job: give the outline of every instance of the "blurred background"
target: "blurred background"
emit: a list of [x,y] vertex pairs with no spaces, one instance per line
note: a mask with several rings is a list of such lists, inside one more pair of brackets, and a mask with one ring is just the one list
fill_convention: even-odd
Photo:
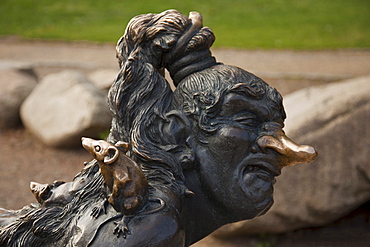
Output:
[[260,48],[269,49],[326,49],[355,47],[360,48],[369,47],[369,4],[366,0],[337,1],[325,0],[256,0],[242,1],[230,0],[182,1],[178,0],[166,1],[162,0],[152,1],[147,0],[135,1],[124,1],[113,0],[108,2],[103,0],[57,1],[40,0],[36,2],[31,0],[2,0],[0,12],[0,35],[16,35],[29,39],[68,40],[68,41],[83,40],[101,42],[115,42],[123,31],[127,22],[139,13],[158,13],[168,9],[176,9],[185,14],[195,10],[203,14],[205,26],[210,26],[217,35],[216,47]]
[[[18,209],[36,200],[29,190],[29,182],[51,183],[55,180],[71,181],[83,166],[83,162],[91,160],[91,156],[80,147],[80,136],[85,135],[103,139],[109,129],[110,117],[105,102],[106,93],[118,70],[115,54],[115,44],[122,35],[129,20],[138,14],[159,13],[168,9],[177,9],[186,16],[191,10],[202,13],[204,25],[212,29],[216,37],[212,52],[218,61],[240,67],[259,76],[282,93],[288,115],[286,130],[294,139],[318,148],[320,158],[311,165],[301,165],[287,169],[278,180],[275,192],[275,204],[268,214],[255,220],[227,226],[193,246],[197,247],[226,246],[367,246],[370,241],[370,75],[370,2],[366,0],[262,0],[148,1],[62,0],[58,1],[0,0],[0,208]],[[90,111],[92,101],[98,102],[90,114],[100,121],[85,122],[89,117],[80,113]],[[85,84],[95,85],[93,89]]]

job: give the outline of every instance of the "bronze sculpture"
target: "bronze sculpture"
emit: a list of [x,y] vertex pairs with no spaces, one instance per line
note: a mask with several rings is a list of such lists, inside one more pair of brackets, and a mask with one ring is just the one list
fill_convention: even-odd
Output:
[[[115,162],[114,154],[108,157],[105,165],[103,157],[86,163],[84,169],[70,182],[55,181],[54,185],[31,183],[31,189],[38,202],[19,211],[7,211],[1,216],[0,243],[4,246],[188,246],[206,236],[224,224],[253,218],[265,213],[272,205],[273,185],[282,168],[297,163],[310,162],[316,158],[316,152],[311,146],[300,146],[285,136],[283,130],[285,115],[280,94],[261,79],[239,68],[218,63],[211,54],[210,48],[215,38],[211,30],[202,26],[201,15],[193,11],[188,18],[173,9],[157,14],[138,15],[132,19],[117,46],[117,56],[121,69],[109,92],[108,101],[113,117],[111,130],[106,144],[118,147],[120,142],[126,143],[120,155],[133,166],[139,165],[146,179],[139,178],[140,189],[145,187],[143,180],[147,180],[149,190],[132,195],[139,200],[137,209],[127,213],[123,208],[124,200],[119,196],[123,189],[114,190],[111,174],[129,174],[120,172],[98,172],[105,166]],[[176,89],[172,91],[164,76],[165,68],[169,71]],[[116,221],[124,223],[116,229]],[[108,169],[116,169],[120,166],[113,166]]]

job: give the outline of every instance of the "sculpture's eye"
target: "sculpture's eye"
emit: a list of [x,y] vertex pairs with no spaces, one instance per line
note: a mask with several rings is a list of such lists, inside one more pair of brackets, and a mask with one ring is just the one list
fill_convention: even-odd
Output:
[[254,114],[246,113],[241,113],[243,114],[238,114],[233,117],[233,120],[245,126],[252,127],[256,126],[258,121],[255,115]]
[[98,146],[94,146],[95,151],[98,152],[101,150],[101,147],[97,145]]

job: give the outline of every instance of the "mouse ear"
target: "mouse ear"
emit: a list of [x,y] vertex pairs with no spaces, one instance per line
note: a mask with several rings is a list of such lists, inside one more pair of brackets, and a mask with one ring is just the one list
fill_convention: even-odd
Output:
[[117,148],[113,146],[109,146],[111,147],[108,147],[106,154],[104,157],[104,163],[106,164],[110,164],[116,161],[119,155],[119,152]]
[[130,146],[131,145],[127,142],[119,141],[114,145],[120,148],[126,153],[128,150]]

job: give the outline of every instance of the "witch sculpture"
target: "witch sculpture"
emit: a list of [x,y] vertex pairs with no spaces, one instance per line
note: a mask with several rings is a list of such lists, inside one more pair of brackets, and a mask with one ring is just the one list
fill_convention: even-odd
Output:
[[[203,238],[224,224],[254,218],[267,212],[273,203],[273,186],[283,167],[314,161],[317,155],[313,147],[297,145],[283,133],[285,115],[280,94],[261,79],[254,75],[239,68],[218,63],[211,54],[210,48],[215,39],[213,32],[207,27],[203,27],[201,14],[192,11],[188,18],[174,9],[157,14],[148,14],[136,16],[130,21],[124,34],[117,44],[117,57],[121,68],[109,92],[108,101],[113,118],[110,133],[106,141],[83,138],[83,145],[94,157],[71,182],[56,182],[52,184],[30,183],[37,202],[17,211],[2,210],[0,234],[0,246],[188,246]],[[170,84],[164,77],[165,69],[169,72],[175,89],[171,90]]]

